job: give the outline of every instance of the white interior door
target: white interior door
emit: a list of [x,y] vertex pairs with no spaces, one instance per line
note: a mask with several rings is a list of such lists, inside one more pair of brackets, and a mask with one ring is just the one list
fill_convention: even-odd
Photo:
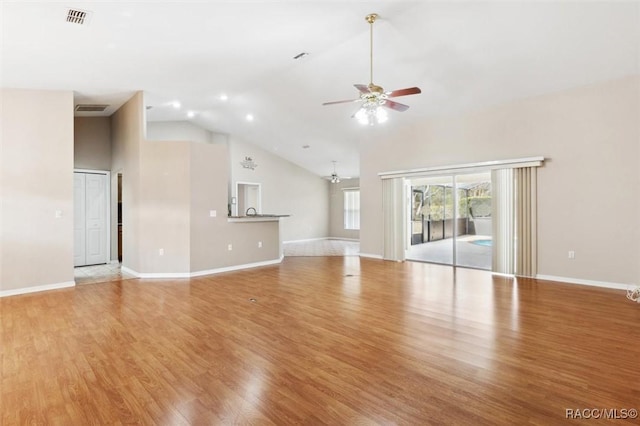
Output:
[[74,264],[77,266],[107,263],[107,176],[103,174],[81,173],[75,172],[74,177],[74,210],[75,214],[74,221]]
[[84,173],[74,173],[74,266],[79,266],[86,265],[86,227],[85,200],[86,176]]

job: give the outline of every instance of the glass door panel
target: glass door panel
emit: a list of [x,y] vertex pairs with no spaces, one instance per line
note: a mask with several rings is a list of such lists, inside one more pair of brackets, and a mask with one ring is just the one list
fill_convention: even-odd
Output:
[[[446,234],[455,213],[453,207],[453,176],[444,176],[446,177],[424,178],[412,180],[412,239],[410,247],[407,251],[406,258],[412,260],[453,265],[453,239]],[[419,221],[422,231],[421,239],[416,235]],[[422,206],[418,211],[417,207],[419,198],[422,198]]]
[[491,270],[492,265],[491,180],[490,172],[478,174],[417,178],[411,180],[412,192],[411,243],[406,255],[406,259],[435,263]]
[[478,174],[460,175],[456,176],[457,213],[456,228],[455,257],[457,266],[461,266],[481,269],[492,270],[492,233],[491,210],[491,176],[489,172]]

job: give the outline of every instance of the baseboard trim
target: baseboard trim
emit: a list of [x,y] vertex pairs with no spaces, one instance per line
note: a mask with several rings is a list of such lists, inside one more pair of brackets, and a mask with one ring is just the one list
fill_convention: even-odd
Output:
[[361,240],[352,238],[333,237],[328,237],[327,239],[330,240],[346,241],[353,242],[358,242]]
[[363,253],[359,253],[359,255],[360,257],[376,259],[382,260],[383,258],[383,256],[382,255]]
[[258,262],[247,264],[236,265],[220,268],[213,269],[209,270],[199,271],[191,273],[191,277],[196,277],[234,271],[272,265],[281,263],[284,257],[284,256],[279,257],[281,258]]
[[284,257],[284,256],[279,257],[281,258],[246,264],[235,265],[219,268],[212,269],[193,272],[169,273],[141,273],[126,267],[122,266],[121,270],[138,278],[145,279],[165,279],[190,278],[216,274],[221,273],[272,265],[281,263]]
[[582,285],[605,288],[615,289],[622,290],[626,290],[631,289],[637,286],[633,284],[627,284],[607,282],[573,278],[561,277],[557,276],[543,275],[538,274],[535,278],[540,280],[561,282],[562,283]]
[[38,292],[53,290],[75,287],[76,285],[75,281],[70,281],[66,282],[29,287],[8,290],[4,290],[0,291],[0,298],[5,297]]

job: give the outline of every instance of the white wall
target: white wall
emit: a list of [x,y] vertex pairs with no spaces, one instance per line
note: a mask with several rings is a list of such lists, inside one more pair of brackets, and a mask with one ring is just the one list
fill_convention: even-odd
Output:
[[[372,254],[382,254],[382,202],[381,183],[378,172],[434,166],[442,166],[503,159],[543,156],[548,159],[538,173],[538,274],[543,275],[623,284],[640,282],[640,229],[637,225],[640,212],[638,196],[640,187],[640,75],[514,102],[460,116],[428,120],[417,126],[390,132],[381,127],[377,137],[368,139],[366,150],[361,151],[361,252]],[[568,260],[568,250],[575,251],[576,259]]]
[[[235,182],[242,182],[261,183],[262,213],[275,214],[290,214],[291,217],[281,219],[281,229],[283,241],[291,241],[316,238],[325,238],[329,236],[329,182],[314,174],[276,155],[270,153],[252,144],[242,141],[231,136],[229,144],[230,152],[229,160],[231,165],[231,196],[236,197]],[[251,157],[258,166],[255,170],[243,168],[241,163],[246,157]]]

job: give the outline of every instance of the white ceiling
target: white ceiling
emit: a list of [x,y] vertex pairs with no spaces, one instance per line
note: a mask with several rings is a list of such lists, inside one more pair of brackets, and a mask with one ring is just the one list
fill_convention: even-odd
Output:
[[[336,159],[338,174],[359,176],[358,146],[375,132],[350,118],[357,107],[351,104],[321,106],[322,102],[358,97],[353,83],[369,83],[369,26],[363,18],[372,11],[381,15],[374,27],[374,82],[389,90],[419,85],[423,94],[397,99],[412,107],[404,113],[389,111],[388,130],[430,117],[459,113],[514,99],[533,96],[640,72],[640,1],[617,2],[479,1],[472,2],[384,1],[200,1],[76,2],[3,0],[0,4],[2,17],[1,83],[3,87],[74,90],[76,103],[109,103],[111,113],[138,90],[145,90],[149,120],[186,120],[188,111],[196,112],[191,121],[213,131],[227,133],[258,145],[320,175],[329,175]],[[69,7],[92,12],[88,24],[82,26],[64,21]],[[303,51],[311,54],[299,61],[292,58]],[[180,110],[169,106],[176,99],[182,104]],[[250,124],[245,118],[249,112],[256,117]],[[226,102],[218,98],[223,92],[230,97]]]

